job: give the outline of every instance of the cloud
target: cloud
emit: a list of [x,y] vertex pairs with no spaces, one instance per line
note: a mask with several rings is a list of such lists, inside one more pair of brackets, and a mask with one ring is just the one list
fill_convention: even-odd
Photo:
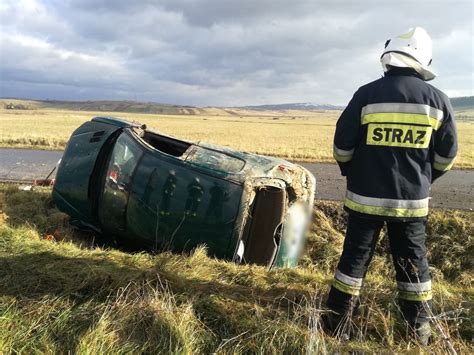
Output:
[[378,60],[385,40],[415,25],[423,26],[432,34],[434,45],[434,67],[441,76],[433,83],[449,94],[473,95],[472,68],[472,5],[469,0],[444,2],[422,1],[401,1],[390,3],[369,0],[350,3],[343,1],[300,1],[292,3],[281,0],[270,0],[229,2],[217,0],[164,0],[160,1],[96,0],[27,0],[7,1],[0,3],[1,59],[1,96],[26,96],[35,98],[88,99],[132,99],[195,105],[237,105],[291,102],[310,102],[344,104],[358,87],[379,77],[382,73]]

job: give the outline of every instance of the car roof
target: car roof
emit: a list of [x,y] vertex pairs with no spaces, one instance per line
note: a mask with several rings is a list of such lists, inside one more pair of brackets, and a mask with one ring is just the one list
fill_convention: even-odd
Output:
[[139,123],[129,121],[113,117],[107,116],[100,116],[92,118],[92,121],[102,123],[114,125],[122,128],[133,127],[143,127],[143,125]]
[[[287,167],[295,167],[295,165],[285,160],[279,158],[259,155],[232,149],[227,147],[201,142],[188,142],[191,144],[223,153],[223,154],[233,156],[246,162],[245,166],[239,175],[241,175],[241,180],[244,181],[246,176],[264,176],[268,174],[270,170],[280,165],[284,165]],[[109,116],[101,116],[99,117],[94,117],[92,121],[114,125],[123,128],[138,128],[145,129],[150,132],[166,136],[165,134],[146,129],[146,125],[137,122],[133,122]],[[187,143],[187,141],[180,138],[171,137],[171,138],[180,140]]]

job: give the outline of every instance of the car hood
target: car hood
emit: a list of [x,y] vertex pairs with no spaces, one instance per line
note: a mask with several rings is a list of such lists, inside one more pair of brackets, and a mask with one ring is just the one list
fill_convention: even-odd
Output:
[[245,165],[240,172],[236,174],[232,174],[234,178],[244,181],[251,177],[260,178],[280,179],[284,181],[288,184],[293,184],[299,180],[307,178],[314,179],[314,177],[305,169],[299,165],[290,162],[280,158],[265,156],[234,150],[230,148],[220,146],[206,143],[199,143],[198,146],[222,152],[225,155],[231,156],[245,161]]

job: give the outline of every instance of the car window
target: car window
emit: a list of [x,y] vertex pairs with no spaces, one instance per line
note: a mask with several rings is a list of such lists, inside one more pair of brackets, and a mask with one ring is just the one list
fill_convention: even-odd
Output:
[[227,154],[198,146],[194,146],[192,151],[186,159],[187,162],[203,167],[213,170],[229,173],[237,173],[241,171],[245,165],[245,161]]
[[111,155],[107,171],[106,186],[112,184],[118,185],[121,187],[126,187],[130,184],[133,172],[136,166],[141,153],[141,151],[139,147],[129,135],[124,133],[117,140]]
[[131,186],[133,174],[142,153],[140,148],[136,142],[126,133],[122,133],[116,142],[110,156],[107,168],[102,196],[101,197],[99,207],[99,218],[106,229],[115,230],[125,230],[125,216],[128,200],[128,196]]

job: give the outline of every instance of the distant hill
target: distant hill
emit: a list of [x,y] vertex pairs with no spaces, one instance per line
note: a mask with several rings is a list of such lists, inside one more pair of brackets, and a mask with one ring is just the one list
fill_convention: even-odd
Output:
[[451,98],[450,100],[452,105],[455,110],[458,110],[465,109],[463,110],[470,109],[474,110],[474,96],[467,96],[465,97],[459,97]]
[[[270,104],[262,105],[257,105],[229,108],[208,107],[204,108],[191,106],[185,106],[166,104],[151,102],[142,102],[123,100],[109,100],[71,101],[49,100],[35,100],[7,98],[0,98],[0,107],[23,110],[34,109],[47,109],[70,110],[85,111],[108,112],[120,112],[139,113],[160,114],[179,115],[220,114],[243,115],[239,110],[265,111],[314,111],[343,110],[345,106],[341,106],[329,104],[303,103]],[[474,96],[451,98],[451,102],[455,110],[474,110]]]
[[65,110],[88,111],[111,112],[149,113],[155,114],[195,115],[200,113],[201,109],[196,107],[164,104],[149,102],[123,101],[108,100],[92,101],[70,101],[48,100],[30,100],[8,99],[1,99],[0,101],[4,103],[4,108],[19,109],[52,109]]
[[344,109],[344,106],[339,106],[328,104],[303,103],[302,103],[288,103],[284,104],[271,104],[265,105],[245,106],[241,108],[256,110],[306,110],[310,111],[333,110],[340,110]]
[[[282,110],[305,110],[309,111],[332,110],[343,110],[346,106],[341,106],[329,104],[302,103],[301,103],[288,103],[284,104],[273,104],[250,106],[245,106],[241,108],[256,110],[273,110],[277,111]],[[474,109],[474,96],[469,96],[465,97],[458,97],[450,98],[452,105],[455,110],[468,109]]]
[[84,111],[124,112],[139,113],[168,114],[196,114],[196,107],[164,104],[148,102],[124,101],[85,101],[81,102],[69,101],[44,101],[45,105],[60,109],[66,109]]

